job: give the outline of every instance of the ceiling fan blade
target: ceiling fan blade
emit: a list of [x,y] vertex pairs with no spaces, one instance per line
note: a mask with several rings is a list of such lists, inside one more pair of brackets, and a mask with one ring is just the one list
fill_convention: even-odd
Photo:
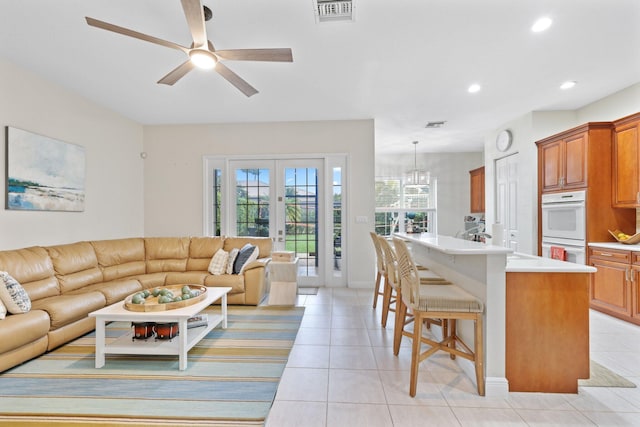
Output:
[[157,83],[161,84],[172,85],[174,84],[185,75],[195,67],[191,61],[192,60],[188,60],[183,63],[170,72],[157,82]]
[[89,17],[85,17],[87,24],[94,27],[99,28],[117,33],[149,42],[182,51],[188,54],[189,50],[185,47],[172,42],[161,39],[151,36],[132,30],[112,24]]
[[259,92],[247,82],[230,69],[220,62],[218,62],[215,67],[215,69],[218,73],[242,92],[248,97],[249,97]]
[[224,59],[231,60],[267,61],[280,62],[293,62],[292,54],[292,50],[288,48],[276,48],[274,49],[243,49],[221,50],[214,51],[216,55]]
[[200,0],[181,0],[183,9],[193,40],[195,48],[207,47],[207,40],[204,17],[203,7]]

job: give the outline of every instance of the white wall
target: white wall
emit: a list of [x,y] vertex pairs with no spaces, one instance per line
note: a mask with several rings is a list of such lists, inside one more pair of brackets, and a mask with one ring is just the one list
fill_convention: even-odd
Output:
[[[374,209],[374,128],[372,120],[351,121],[219,124],[161,126],[146,126],[144,132],[144,149],[147,153],[145,164],[145,236],[170,235],[203,235],[203,157],[209,155],[241,155],[323,153],[339,153],[348,155],[347,189],[349,200],[348,211],[347,254],[348,287],[371,287],[375,254],[370,243],[369,231],[373,229]],[[355,223],[356,216],[367,216],[369,223]]]
[[[4,136],[4,126],[11,126],[64,141],[84,146],[86,155],[85,212],[10,211],[0,208],[0,249],[11,249],[35,245],[46,245],[70,243],[74,241],[139,236],[143,234],[143,164],[139,156],[142,146],[142,126],[120,116],[12,64],[0,60],[0,125]],[[5,154],[4,143],[0,155],[2,192],[6,187]]]
[[[437,185],[438,233],[444,235],[455,236],[457,232],[464,228],[464,216],[470,214],[470,180],[469,171],[483,166],[483,153],[479,152],[469,153],[421,153],[417,155],[417,164],[418,168],[430,171],[431,175],[437,178]],[[386,177],[403,176],[408,170],[413,168],[414,162],[414,154],[376,156],[375,176]]]
[[[485,137],[485,172],[486,212],[487,224],[493,223],[495,216],[495,160],[506,155],[517,153],[519,157],[518,166],[519,183],[518,192],[518,219],[520,238],[520,251],[537,255],[537,148],[534,142],[588,122],[603,121],[612,121],[640,111],[640,83],[630,87],[601,99],[577,110],[565,111],[541,111],[531,112],[503,125]],[[514,141],[511,148],[505,153],[498,152],[495,146],[495,139],[500,130],[510,128],[514,135]]]

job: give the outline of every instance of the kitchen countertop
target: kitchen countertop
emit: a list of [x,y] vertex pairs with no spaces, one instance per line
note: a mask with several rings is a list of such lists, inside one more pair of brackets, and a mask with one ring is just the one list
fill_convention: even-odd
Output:
[[595,246],[603,248],[612,249],[624,250],[633,251],[640,251],[640,244],[625,244],[617,242],[592,242],[587,244],[590,246]]
[[446,254],[453,255],[480,255],[503,254],[509,254],[514,251],[509,248],[461,239],[450,236],[436,235],[424,233],[419,234],[405,233],[394,233],[394,236],[413,242],[420,244],[426,247],[435,249]]
[[515,252],[507,256],[507,263],[505,269],[506,272],[532,272],[571,273],[593,273],[597,271],[595,267],[547,258]]
[[[461,239],[450,236],[436,235],[424,233],[420,234],[404,233],[394,233],[395,236],[450,255],[491,255],[502,254],[506,255],[506,261],[505,272],[516,272],[591,273],[598,271],[594,267],[562,261],[516,252],[509,248]],[[632,246],[630,245],[617,244],[621,246]],[[640,244],[636,249],[640,250]]]

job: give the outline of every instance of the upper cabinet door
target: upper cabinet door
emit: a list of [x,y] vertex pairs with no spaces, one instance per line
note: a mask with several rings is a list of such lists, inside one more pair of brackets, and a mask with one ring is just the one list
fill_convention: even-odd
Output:
[[640,206],[640,170],[639,166],[640,160],[640,143],[639,138],[640,116],[639,114],[636,120],[630,122],[626,121],[622,124],[616,126],[614,131],[613,152],[613,184],[612,192],[613,198],[612,203],[614,207],[636,207]]
[[572,135],[565,138],[560,138],[539,144],[540,178],[541,192],[564,191],[587,187],[587,164],[588,138],[586,133],[581,133],[576,135]]
[[563,167],[562,164],[563,157],[562,150],[562,141],[560,140],[541,145],[539,148],[540,174],[542,192],[561,190],[562,186]]
[[485,213],[485,170],[484,166],[470,171],[470,213]]
[[587,187],[587,135],[584,133],[563,140],[565,147],[564,178],[562,182],[562,187],[567,190],[577,188]]

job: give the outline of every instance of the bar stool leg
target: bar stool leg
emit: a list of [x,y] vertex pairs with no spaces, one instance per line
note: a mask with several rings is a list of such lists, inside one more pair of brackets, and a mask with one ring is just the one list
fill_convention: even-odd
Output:
[[373,302],[373,307],[374,309],[378,306],[377,305],[378,298],[380,294],[380,286],[382,275],[380,271],[378,271],[376,275],[376,280],[374,289]]
[[422,329],[423,320],[417,312],[414,315],[414,329],[412,347],[412,352],[410,376],[410,396],[415,397],[417,388],[418,370],[420,361]]
[[483,317],[482,313],[478,313],[475,322],[474,352],[477,385],[478,389],[478,394],[485,397],[484,363],[483,332]]
[[398,294],[396,305],[396,318],[394,326],[394,344],[393,351],[395,356],[398,356],[403,333],[404,327],[406,323],[407,307],[402,300],[401,296]]

